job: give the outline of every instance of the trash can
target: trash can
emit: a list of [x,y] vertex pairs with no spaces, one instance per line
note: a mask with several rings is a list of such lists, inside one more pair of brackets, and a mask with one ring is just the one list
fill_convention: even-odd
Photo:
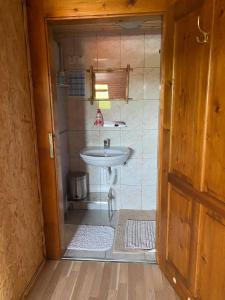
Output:
[[87,176],[88,174],[84,172],[76,171],[78,172],[71,172],[69,176],[69,188],[70,196],[71,200],[82,200],[86,198],[87,198],[88,193],[87,188]]

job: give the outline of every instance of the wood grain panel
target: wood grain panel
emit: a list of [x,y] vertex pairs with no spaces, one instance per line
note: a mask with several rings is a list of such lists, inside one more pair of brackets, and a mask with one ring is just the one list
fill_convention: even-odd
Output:
[[175,28],[174,71],[173,109],[172,128],[172,140],[171,163],[171,171],[182,177],[188,182],[194,186],[199,187],[201,182],[203,139],[206,102],[207,84],[209,57],[210,43],[206,44],[201,44],[197,43],[196,38],[199,34],[197,23],[198,16],[201,16],[201,25],[208,33],[211,29],[210,14],[212,10],[212,1],[205,1],[204,5],[200,8],[195,10],[179,19],[175,23]]
[[153,0],[149,1],[143,0],[102,0],[98,1],[86,0],[79,1],[73,0],[64,0],[63,2],[59,0],[49,0],[47,1],[43,1],[43,7],[45,16],[52,17],[60,17],[84,16],[103,15],[124,14],[128,14],[147,13],[151,12],[154,13],[158,12],[162,12],[166,10],[168,5],[169,0]]
[[160,115],[160,133],[159,142],[158,157],[160,158],[158,161],[159,170],[158,173],[158,197],[157,218],[158,222],[157,231],[157,240],[158,258],[161,263],[163,263],[166,257],[166,231],[167,217],[168,195],[168,181],[170,141],[171,106],[172,96],[172,77],[173,55],[173,41],[170,36],[173,36],[173,11],[169,11],[171,12],[165,14],[163,18],[163,30],[162,35],[163,39],[162,43],[161,64],[161,80]]
[[27,54],[25,28],[26,20],[24,20],[22,2],[19,0],[13,1],[2,1],[0,7],[0,71],[1,75],[0,84],[0,175],[0,300],[16,300],[20,298],[25,288],[44,259],[43,222],[41,207],[37,160],[35,123],[33,117],[33,108],[29,76],[29,66]]
[[47,29],[43,14],[41,3],[34,2],[33,0],[32,5],[28,5],[28,17],[30,41],[32,70],[35,113],[36,118],[38,142],[38,147],[40,166],[40,173],[44,220],[44,226],[46,241],[46,249],[48,257],[54,259],[59,258],[61,254],[60,231],[60,211],[63,207],[59,207],[60,203],[58,199],[57,174],[56,169],[56,163],[54,159],[50,158],[49,151],[49,145],[48,134],[52,132],[54,133],[54,127],[52,115],[52,94],[50,74],[50,65],[48,51]]
[[201,245],[198,264],[199,272],[199,287],[198,292],[201,300],[221,300],[225,299],[225,276],[224,278],[225,262],[224,250],[225,248],[225,218],[211,210],[207,210],[205,209],[202,215],[202,226],[201,237],[200,241]]
[[168,177],[168,181],[174,186],[181,190],[186,194],[190,196],[197,202],[201,204],[222,214],[225,214],[225,207],[223,203],[215,198],[212,197],[208,194],[195,189],[195,188],[180,178],[173,174],[169,174]]
[[[166,227],[168,233],[167,244],[167,259],[165,263],[161,247],[160,260],[161,266],[171,283],[183,299],[225,299],[224,281],[225,263],[224,247],[225,207],[224,203],[225,195],[224,181],[223,177],[225,166],[224,119],[225,121],[224,109],[223,70],[225,66],[225,36],[223,30],[225,23],[225,6],[224,1],[216,0],[191,1],[179,0],[172,9],[174,10],[175,36],[174,50],[174,80],[172,124],[172,139],[170,170],[168,176],[162,182],[160,193],[161,197],[160,202],[160,245],[164,245],[164,231]],[[197,19],[200,15],[200,26],[209,33],[209,43],[204,45],[196,45],[196,36],[200,36],[197,30]],[[172,185],[169,204],[165,200],[167,193],[166,181]],[[167,168],[168,162],[163,155],[162,170]],[[167,130],[163,135],[163,139],[168,133],[171,125],[168,121]],[[170,107],[165,106],[166,111],[163,116],[169,115]],[[163,153],[168,153],[168,141]],[[171,73],[167,68],[166,76]]]
[[175,267],[182,276],[186,279],[188,278],[190,260],[191,242],[192,203],[191,198],[183,196],[176,188],[171,187],[169,199],[169,210],[168,225],[167,248],[167,258]]
[[181,282],[186,288],[190,290],[193,295],[196,295],[196,267],[197,251],[199,232],[199,219],[200,205],[195,202],[192,198],[173,186],[170,186],[168,218],[167,251],[167,258],[168,266],[174,274],[175,278]]
[[224,29],[225,25],[225,2],[217,0],[215,3],[215,15],[213,35],[213,44],[211,58],[211,74],[210,79],[209,102],[207,126],[206,145],[205,170],[204,175],[204,190],[225,202],[225,184],[221,177],[225,170],[225,103],[224,75],[225,63],[225,33]]

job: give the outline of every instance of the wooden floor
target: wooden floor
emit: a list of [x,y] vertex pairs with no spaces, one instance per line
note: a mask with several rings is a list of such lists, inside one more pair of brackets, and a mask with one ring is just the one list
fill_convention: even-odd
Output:
[[48,261],[45,266],[26,299],[33,300],[47,300],[49,299],[66,300],[70,299],[85,300],[112,300],[116,299],[121,300],[179,300],[173,289],[162,274],[157,265],[130,263],[79,262],[62,260],[60,261]]

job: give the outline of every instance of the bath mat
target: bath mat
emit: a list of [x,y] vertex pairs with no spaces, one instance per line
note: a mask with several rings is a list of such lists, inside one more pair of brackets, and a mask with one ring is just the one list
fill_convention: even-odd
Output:
[[114,229],[108,226],[102,226],[84,225],[80,225],[75,227],[75,234],[74,234],[72,239],[67,248],[69,250],[79,250],[100,251],[104,251],[109,250],[112,246],[114,238]]
[[156,214],[155,210],[148,210],[150,211],[144,210],[127,210],[123,209],[119,211],[119,215],[118,220],[116,227],[115,237],[114,241],[113,250],[115,253],[132,252],[141,252],[146,251],[144,250],[151,251],[146,249],[145,250],[136,248],[126,248],[125,245],[126,225],[128,220],[147,221],[155,221],[156,219]]
[[136,220],[127,220],[126,224],[125,235],[125,248],[137,249],[150,250],[155,248],[155,237],[156,225],[156,221]]

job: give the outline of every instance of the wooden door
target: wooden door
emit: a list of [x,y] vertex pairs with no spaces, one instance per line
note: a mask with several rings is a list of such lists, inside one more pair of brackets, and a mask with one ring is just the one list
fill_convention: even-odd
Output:
[[[183,1],[177,1],[173,8],[174,20],[172,28],[174,29],[174,48],[171,57],[173,61],[173,76],[171,80],[173,86],[172,97],[171,119],[167,123],[167,134],[162,135],[167,142],[167,148],[162,151],[165,155],[162,167],[162,176],[160,216],[160,263],[170,281],[183,299],[221,300],[225,298],[225,191],[224,177],[225,163],[225,103],[224,80],[225,58],[225,2],[221,0],[211,0],[199,1],[192,6],[192,2]],[[197,24],[198,20],[200,27],[209,34],[205,43],[198,43],[195,37],[203,38],[203,33],[199,31]],[[167,112],[163,115],[169,115],[170,107],[166,106]],[[166,229],[166,234],[161,234]],[[168,135],[170,135],[170,139],[168,143]],[[169,69],[166,74],[170,74]]]
[[178,15],[175,20],[174,33],[174,47],[173,90],[171,144],[170,173],[174,174],[194,187],[199,188],[201,183],[202,163],[203,139],[207,94],[207,84],[209,60],[210,43],[204,44],[197,42],[198,37],[202,38],[197,25],[199,20],[200,25],[207,33],[211,30],[212,10],[212,1],[208,0],[203,2],[200,6],[184,15]]
[[220,214],[210,209],[203,209],[201,221],[202,223],[200,245],[200,249],[198,259],[199,279],[198,288],[198,292],[200,299],[215,300],[213,299],[222,300],[225,298],[225,256],[225,218]]
[[[163,149],[163,153],[167,155],[164,159],[162,167],[162,182],[165,184],[161,186],[160,219],[159,237],[160,261],[161,266],[180,295],[185,299],[198,298],[198,275],[197,262],[199,250],[201,197],[204,163],[205,134],[208,104],[208,81],[210,66],[211,39],[213,19],[213,1],[209,0],[199,1],[179,1],[172,7],[174,22],[171,26],[173,34],[173,53],[170,57],[173,63],[171,83],[172,87],[171,98],[171,107],[166,106],[167,112],[163,114],[170,116],[165,123],[167,127],[167,134],[162,137],[167,140],[167,149]],[[203,36],[198,27],[198,23],[209,35],[207,41],[202,43]],[[168,131],[170,138],[168,143]],[[169,97],[169,92],[165,91]]]
[[203,189],[208,195],[216,198],[225,202],[225,184],[222,178],[225,171],[225,91],[224,86],[225,54],[225,2],[222,0],[215,0],[214,17],[214,27],[212,35],[213,40],[212,45],[211,64],[210,73],[209,104],[207,120],[207,127],[204,162]]
[[212,35],[212,45],[209,84],[208,103],[207,113],[206,132],[204,155],[204,166],[202,182],[202,189],[203,193],[211,203],[210,208],[204,206],[201,216],[201,223],[200,246],[197,267],[199,271],[198,280],[198,292],[200,299],[215,300],[213,299],[221,300],[225,299],[225,185],[224,181],[225,167],[225,98],[224,81],[225,59],[225,2],[221,0],[215,0],[214,11],[214,23]]
[[188,288],[192,290],[194,294],[196,290],[195,279],[195,267],[198,232],[194,229],[198,227],[199,217],[199,204],[193,201],[192,197],[175,187],[172,185],[170,186],[168,218],[167,249],[166,257],[167,261],[167,265],[173,272],[173,280],[177,281],[179,280],[184,283]]

